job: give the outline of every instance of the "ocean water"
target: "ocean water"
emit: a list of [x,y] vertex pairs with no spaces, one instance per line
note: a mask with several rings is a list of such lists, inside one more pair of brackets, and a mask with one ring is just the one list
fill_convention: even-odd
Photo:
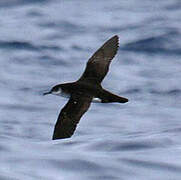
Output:
[[[67,179],[88,180],[118,180],[181,180],[181,174],[181,62],[181,2],[177,0],[167,0],[163,1],[149,0],[142,1],[132,0],[119,0],[115,1],[101,0],[84,0],[55,1],[45,0],[0,0],[0,92],[1,96],[0,101],[0,179],[5,180],[63,180]],[[48,91],[54,84],[77,80],[83,72],[88,59],[104,42],[116,33],[120,38],[120,47],[117,55],[112,62],[109,73],[103,81],[103,87],[117,94],[128,98],[129,102],[125,104],[105,104],[93,103],[88,111],[82,118],[74,135],[69,139],[51,141],[52,135],[57,117],[61,109],[66,104],[67,99],[54,96],[42,96],[43,92]]]

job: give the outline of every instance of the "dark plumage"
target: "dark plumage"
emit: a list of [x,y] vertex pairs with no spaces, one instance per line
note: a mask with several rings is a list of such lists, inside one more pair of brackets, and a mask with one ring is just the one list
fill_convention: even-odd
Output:
[[123,103],[129,102],[127,98],[121,97],[111,93],[108,91],[102,88],[101,83],[104,78],[108,72],[111,61],[113,59],[117,52],[119,44],[117,35],[107,41],[94,53],[92,57],[88,60],[86,68],[83,74],[78,81],[71,83],[66,83],[57,85],[52,88],[50,92],[44,93],[44,95],[48,94],[61,95],[70,97],[68,102],[61,111],[58,117],[55,127],[53,135],[53,139],[59,139],[68,138],[72,136],[80,119],[84,113],[88,110],[93,99],[94,98],[98,98],[103,103],[110,103],[114,102]]

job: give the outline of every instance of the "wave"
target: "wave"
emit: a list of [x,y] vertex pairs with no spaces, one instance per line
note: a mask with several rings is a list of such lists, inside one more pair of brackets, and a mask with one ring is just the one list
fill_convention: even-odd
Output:
[[142,52],[149,53],[153,53],[170,54],[174,54],[181,55],[181,50],[180,45],[177,44],[179,39],[181,39],[181,34],[177,32],[173,31],[163,35],[152,37],[150,37],[125,44],[123,48],[122,46],[122,50]]
[[151,90],[150,93],[160,95],[167,95],[176,96],[181,95],[181,90],[179,89],[171,89],[173,90],[163,91],[155,90]]
[[45,50],[51,49],[49,50],[60,50],[63,49],[57,46],[41,45],[35,45],[31,43],[23,41],[0,41],[0,49],[16,50],[30,50],[34,51]]
[[0,8],[9,7],[15,6],[28,4],[33,3],[44,3],[50,1],[48,0],[27,0],[29,1],[23,0],[1,0],[0,3]]

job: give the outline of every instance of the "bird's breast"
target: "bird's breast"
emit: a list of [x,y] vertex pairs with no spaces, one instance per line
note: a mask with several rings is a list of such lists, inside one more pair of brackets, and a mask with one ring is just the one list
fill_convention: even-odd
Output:
[[55,94],[55,95],[67,98],[70,98],[70,94],[66,92],[62,91],[59,91],[59,92]]

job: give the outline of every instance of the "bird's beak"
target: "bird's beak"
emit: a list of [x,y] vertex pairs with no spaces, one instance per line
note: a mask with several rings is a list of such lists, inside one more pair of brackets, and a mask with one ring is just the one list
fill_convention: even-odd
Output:
[[51,94],[51,91],[43,93],[43,95]]

